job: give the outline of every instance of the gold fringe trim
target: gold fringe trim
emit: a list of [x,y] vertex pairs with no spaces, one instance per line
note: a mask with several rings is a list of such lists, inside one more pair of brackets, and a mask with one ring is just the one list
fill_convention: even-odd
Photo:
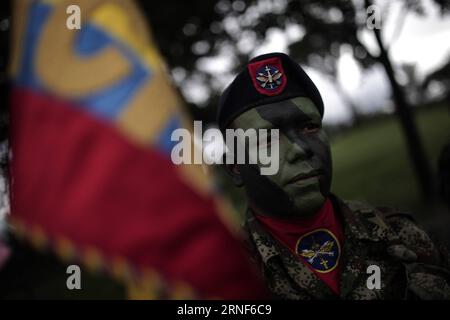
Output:
[[176,281],[169,283],[165,281],[161,275],[156,271],[150,268],[135,268],[123,257],[114,257],[108,260],[97,248],[91,247],[87,247],[82,250],[75,245],[67,238],[61,236],[50,239],[42,228],[36,225],[32,226],[28,226],[20,220],[14,217],[10,217],[8,222],[12,225],[12,230],[19,240],[28,241],[37,251],[42,252],[49,250],[53,250],[63,263],[69,263],[79,260],[91,273],[106,272],[115,280],[124,284],[126,292],[126,298],[132,300],[169,299],[194,299],[198,297],[192,287],[184,282]]

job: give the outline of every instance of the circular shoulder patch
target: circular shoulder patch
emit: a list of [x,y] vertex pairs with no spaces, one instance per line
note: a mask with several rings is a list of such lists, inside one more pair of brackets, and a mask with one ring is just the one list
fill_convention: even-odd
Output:
[[339,243],[335,235],[330,231],[326,229],[318,229],[301,236],[297,242],[296,249],[296,253],[300,256],[316,271],[320,273],[326,273],[335,269],[339,262],[340,255],[341,251]]

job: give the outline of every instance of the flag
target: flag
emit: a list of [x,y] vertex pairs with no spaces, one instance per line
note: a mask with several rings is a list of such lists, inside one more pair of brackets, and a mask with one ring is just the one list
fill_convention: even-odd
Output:
[[[265,290],[248,261],[238,236],[229,229],[220,213],[224,209],[223,200],[212,192],[210,183],[198,165],[174,165],[169,158],[173,145],[170,136],[175,128],[190,127],[188,119],[183,113],[182,103],[172,86],[164,63],[151,36],[148,26],[134,2],[123,0],[38,1],[18,0],[14,2],[12,53],[10,70],[12,77],[11,120],[11,220],[18,233],[27,236],[36,247],[50,247],[63,259],[80,261],[92,270],[105,270],[128,284],[132,298],[144,292],[150,297],[190,297],[235,299],[265,297]],[[69,19],[76,19],[78,14],[81,21],[80,28],[70,26]]]

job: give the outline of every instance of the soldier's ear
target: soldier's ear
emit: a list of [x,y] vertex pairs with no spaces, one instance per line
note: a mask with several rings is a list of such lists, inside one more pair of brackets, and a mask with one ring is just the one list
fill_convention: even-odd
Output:
[[244,184],[240,173],[239,168],[237,164],[224,164],[225,169],[227,172],[232,178],[235,185],[239,187],[243,185]]

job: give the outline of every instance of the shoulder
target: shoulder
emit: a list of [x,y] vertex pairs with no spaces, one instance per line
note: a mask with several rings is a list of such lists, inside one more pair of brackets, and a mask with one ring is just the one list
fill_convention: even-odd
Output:
[[443,266],[447,268],[449,267],[449,258],[448,249],[436,238],[432,234],[428,232],[417,222],[415,220],[412,215],[389,208],[381,208],[381,210],[386,210],[383,213],[391,228],[404,244],[413,249],[417,256],[417,260],[420,262]]
[[[432,238],[428,232],[414,219],[413,215],[393,207],[375,207],[362,202],[352,201],[344,201],[345,205],[350,209],[355,219],[359,220],[362,224],[375,226],[375,228],[382,229],[389,244],[390,253],[397,257],[410,259],[425,263],[439,265],[447,265],[448,255],[446,250],[443,246],[436,244],[436,240]],[[415,254],[414,260],[410,257]]]
[[350,209],[352,216],[352,218],[366,225],[370,222],[370,224],[374,224],[381,228],[390,229],[389,231],[393,232],[406,244],[415,244],[415,242],[421,242],[429,240],[427,233],[419,226],[411,214],[392,207],[378,207],[359,201],[343,201],[346,207]]

